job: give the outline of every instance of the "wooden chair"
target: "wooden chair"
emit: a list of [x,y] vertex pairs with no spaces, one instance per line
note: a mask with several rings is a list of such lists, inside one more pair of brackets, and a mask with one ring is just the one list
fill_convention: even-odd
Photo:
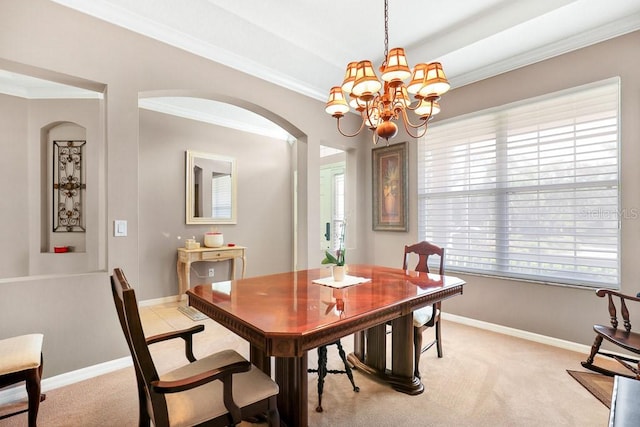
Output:
[[[414,349],[415,353],[414,360],[414,375],[419,378],[420,377],[419,366],[420,355],[435,344],[437,349],[437,354],[440,359],[443,355],[441,337],[441,324],[440,320],[441,306],[441,302],[437,302],[431,306],[424,307],[413,312],[414,326]],[[408,267],[408,262],[411,254],[418,254],[418,262],[415,268],[416,271],[429,273],[428,260],[430,256],[439,256],[439,275],[444,275],[444,265],[445,251],[444,249],[426,241],[422,241],[413,245],[405,246],[404,250],[403,265],[405,271]],[[422,346],[423,336],[423,332],[430,327],[435,327],[435,339],[423,348]]]
[[[640,333],[632,331],[632,326],[630,322],[630,313],[626,303],[635,303],[640,302],[640,297],[627,295],[608,289],[598,289],[595,294],[599,297],[608,297],[608,309],[611,326],[597,324],[593,326],[596,336],[589,355],[586,361],[582,362],[582,366],[586,368],[609,376],[620,375],[636,379],[640,379],[640,361],[636,358],[613,354],[599,349],[604,339],[618,347],[634,354],[640,355]],[[623,366],[634,374],[624,374],[610,370],[594,364],[596,355],[600,355],[606,357],[615,359]],[[623,328],[619,328],[618,314],[620,314],[623,325]]]
[[[0,340],[0,388],[2,388],[25,381],[28,399],[28,426],[33,427],[37,426],[37,417],[40,403],[46,395],[41,394],[41,379],[43,367],[42,346],[43,334],[29,334]],[[19,414],[25,411],[20,410],[3,416],[0,419]]]
[[[155,427],[168,426],[220,426],[235,425],[245,418],[266,415],[270,426],[279,426],[280,421],[277,406],[278,385],[234,350],[225,350],[197,360],[192,353],[193,335],[204,330],[204,326],[200,325],[187,329],[145,338],[138,310],[135,294],[121,270],[116,268],[111,278],[112,292],[120,323],[132,355],[138,386],[140,426],[149,426],[152,420]],[[158,374],[148,346],[151,344],[179,337],[185,341],[185,355],[190,363],[162,375]]]
[[344,365],[345,369],[341,370],[327,369],[327,345],[320,346],[317,348],[318,360],[318,369],[309,368],[307,372],[314,373],[318,373],[318,381],[317,385],[318,397],[318,404],[316,408],[316,412],[323,412],[322,403],[322,397],[324,385],[324,379],[327,374],[346,374],[350,381],[354,392],[359,392],[360,390],[358,386],[356,386],[351,368],[346,358],[346,355],[340,340],[328,345],[336,345],[338,350],[339,355]]

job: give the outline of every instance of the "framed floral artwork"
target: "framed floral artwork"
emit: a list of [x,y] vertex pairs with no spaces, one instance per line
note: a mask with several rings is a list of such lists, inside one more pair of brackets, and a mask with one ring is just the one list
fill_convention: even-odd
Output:
[[382,231],[408,231],[408,167],[407,142],[372,149],[373,215],[373,230]]

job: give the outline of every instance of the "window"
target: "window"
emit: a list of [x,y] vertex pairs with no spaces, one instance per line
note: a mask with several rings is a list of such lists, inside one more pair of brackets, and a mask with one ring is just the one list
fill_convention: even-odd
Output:
[[212,178],[212,187],[211,185],[212,192],[211,196],[212,204],[212,217],[217,218],[232,218],[232,194],[231,187],[232,189],[231,174],[214,172]]
[[619,287],[619,246],[620,234],[619,185],[619,78],[604,81],[460,117],[435,124],[419,142],[418,157],[419,237],[447,248],[447,270],[493,275],[554,283]]
[[336,250],[340,249],[341,239],[344,232],[343,230],[345,217],[344,210],[344,201],[345,197],[344,190],[344,179],[345,177],[344,172],[333,175],[334,196],[333,215],[332,221],[333,223],[333,230],[334,234],[332,238],[333,244],[333,249]]

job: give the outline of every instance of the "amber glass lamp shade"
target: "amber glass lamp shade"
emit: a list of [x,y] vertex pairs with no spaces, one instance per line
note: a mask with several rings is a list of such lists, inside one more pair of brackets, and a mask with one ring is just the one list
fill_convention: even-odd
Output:
[[341,87],[336,86],[331,88],[328,101],[327,100],[325,111],[333,116],[342,116],[349,111],[349,107],[345,99],[344,94]]
[[373,98],[378,92],[382,86],[376,75],[371,61],[365,60],[358,63],[356,71],[356,78],[351,93],[365,101]]
[[356,76],[358,62],[350,62],[347,67],[345,74],[344,81],[343,79],[342,90],[349,95],[352,91]]
[[424,97],[435,96],[440,96],[449,90],[450,85],[446,77],[441,64],[439,62],[429,63],[426,71],[426,75],[424,81],[424,86],[419,90],[418,94]]
[[415,110],[415,114],[421,117],[428,117],[436,115],[440,112],[440,107],[437,101],[433,100],[423,99]]
[[404,49],[402,48],[394,48],[389,51],[384,69],[381,76],[383,80],[392,83],[397,83],[397,84],[411,76],[411,71],[408,65]]
[[428,64],[424,63],[420,63],[415,66],[412,74],[411,79],[407,87],[408,93],[413,94],[417,94],[424,85],[424,81],[427,71]]

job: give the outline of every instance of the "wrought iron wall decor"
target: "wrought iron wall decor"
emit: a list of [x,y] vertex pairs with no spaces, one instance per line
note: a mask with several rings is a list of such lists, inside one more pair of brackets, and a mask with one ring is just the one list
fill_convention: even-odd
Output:
[[53,142],[53,232],[85,232],[83,221],[83,195],[86,185],[83,181],[83,150],[86,140],[58,140]]

